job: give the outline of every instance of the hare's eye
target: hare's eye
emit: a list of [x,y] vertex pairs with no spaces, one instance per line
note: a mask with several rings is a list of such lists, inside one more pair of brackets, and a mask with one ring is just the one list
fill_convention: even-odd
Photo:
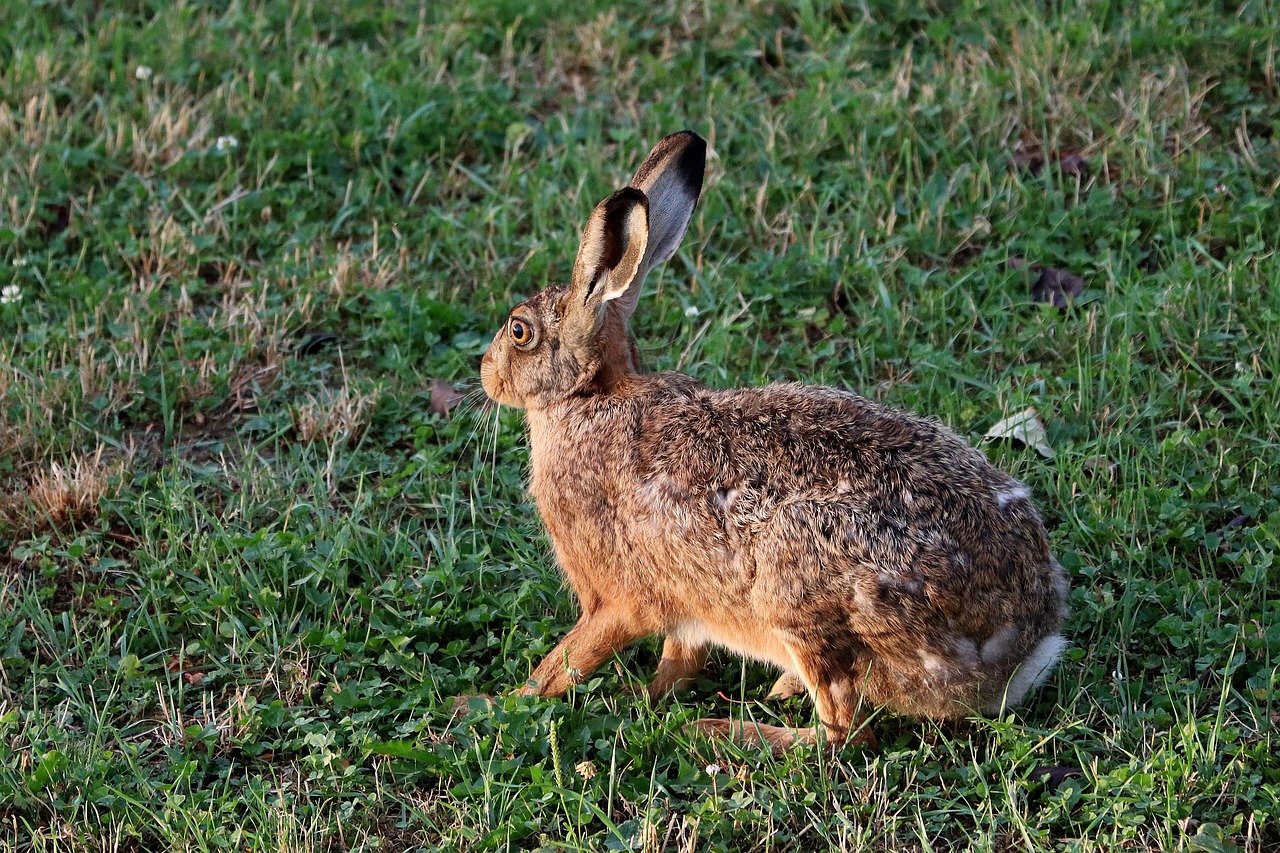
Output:
[[522,347],[530,345],[533,342],[535,335],[532,325],[525,321],[518,318],[513,318],[509,321],[508,330],[509,336],[516,345]]

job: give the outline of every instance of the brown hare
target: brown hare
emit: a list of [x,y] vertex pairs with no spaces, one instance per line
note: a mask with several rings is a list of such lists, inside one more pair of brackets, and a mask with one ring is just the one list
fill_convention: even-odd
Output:
[[[628,326],[648,270],[676,252],[700,195],[706,154],[705,140],[688,130],[660,140],[630,183],[595,206],[584,231],[569,284],[546,289],[514,308],[482,359],[481,382],[493,401],[525,409],[532,456],[531,493],[582,611],[579,620],[519,692],[549,697],[562,694],[623,648],[648,635],[666,637],[650,696],[685,687],[703,665],[712,644],[782,668],[779,685],[800,683],[812,697],[828,743],[842,744],[863,721],[864,702],[931,719],[1002,711],[1044,680],[1062,650],[1066,584],[1029,491],[943,425],[837,389],[790,384],[738,390],[710,390],[686,375],[643,373]],[[784,747],[796,741],[817,742],[819,731],[702,720],[699,730]]]

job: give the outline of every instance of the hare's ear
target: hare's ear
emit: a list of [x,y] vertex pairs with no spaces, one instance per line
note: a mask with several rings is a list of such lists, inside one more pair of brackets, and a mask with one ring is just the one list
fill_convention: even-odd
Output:
[[630,289],[619,301],[624,315],[628,319],[633,312],[645,277],[651,268],[674,255],[685,233],[700,195],[705,170],[706,142],[695,132],[688,130],[665,136],[652,150],[641,165],[631,182],[631,186],[642,191],[649,201],[649,238],[646,252]]
[[617,191],[598,204],[593,211],[585,228],[573,269],[566,309],[562,321],[562,338],[571,345],[588,346],[603,323],[604,302],[620,298],[635,284],[648,244],[648,200],[643,192],[631,186]]

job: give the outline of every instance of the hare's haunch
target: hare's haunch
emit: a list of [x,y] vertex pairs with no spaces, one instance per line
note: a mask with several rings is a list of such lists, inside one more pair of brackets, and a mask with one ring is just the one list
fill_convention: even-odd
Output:
[[[700,669],[712,643],[778,666],[793,693],[798,680],[812,697],[828,741],[842,743],[861,721],[865,702],[933,718],[1000,712],[1045,679],[1066,643],[1058,633],[1065,613],[1066,583],[1027,487],[990,464],[986,457],[938,422],[884,407],[851,392],[792,384],[716,392],[681,374],[644,374],[627,327],[648,269],[675,253],[701,191],[706,148],[703,139],[687,130],[659,141],[629,185],[598,204],[586,225],[569,285],[549,288],[514,308],[481,362],[483,387],[495,401],[525,409],[532,452],[531,492],[583,614],[576,625],[535,671],[522,692],[558,696],[624,647],[647,635],[665,635],[662,657],[649,690],[654,696],[685,686]],[[765,739],[777,747],[818,734],[708,720],[698,724],[708,732]]]

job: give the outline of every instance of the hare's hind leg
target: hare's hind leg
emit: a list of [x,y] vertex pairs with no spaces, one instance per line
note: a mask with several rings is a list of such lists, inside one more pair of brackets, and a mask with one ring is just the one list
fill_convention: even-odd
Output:
[[869,711],[864,693],[864,688],[870,665],[865,653],[838,653],[828,644],[816,644],[816,647],[802,646],[790,648],[797,665],[797,669],[811,695],[829,747],[836,750],[848,743],[875,747],[876,743],[873,733],[865,724]]
[[810,692],[814,699],[816,710],[823,727],[828,746],[835,750],[849,743],[875,748],[876,740],[870,728],[866,726],[867,710],[864,705],[864,699],[857,680],[846,676],[816,685]]
[[516,692],[521,695],[534,695],[542,697],[554,697],[564,694],[568,688],[581,682],[613,655],[650,632],[632,613],[614,609],[603,609],[590,614],[584,613],[574,627],[538,666],[524,686]]
[[693,644],[669,635],[665,639],[661,658],[657,667],[654,678],[647,687],[649,698],[655,700],[669,693],[680,692],[692,686],[693,679],[705,666],[708,655],[706,644]]

